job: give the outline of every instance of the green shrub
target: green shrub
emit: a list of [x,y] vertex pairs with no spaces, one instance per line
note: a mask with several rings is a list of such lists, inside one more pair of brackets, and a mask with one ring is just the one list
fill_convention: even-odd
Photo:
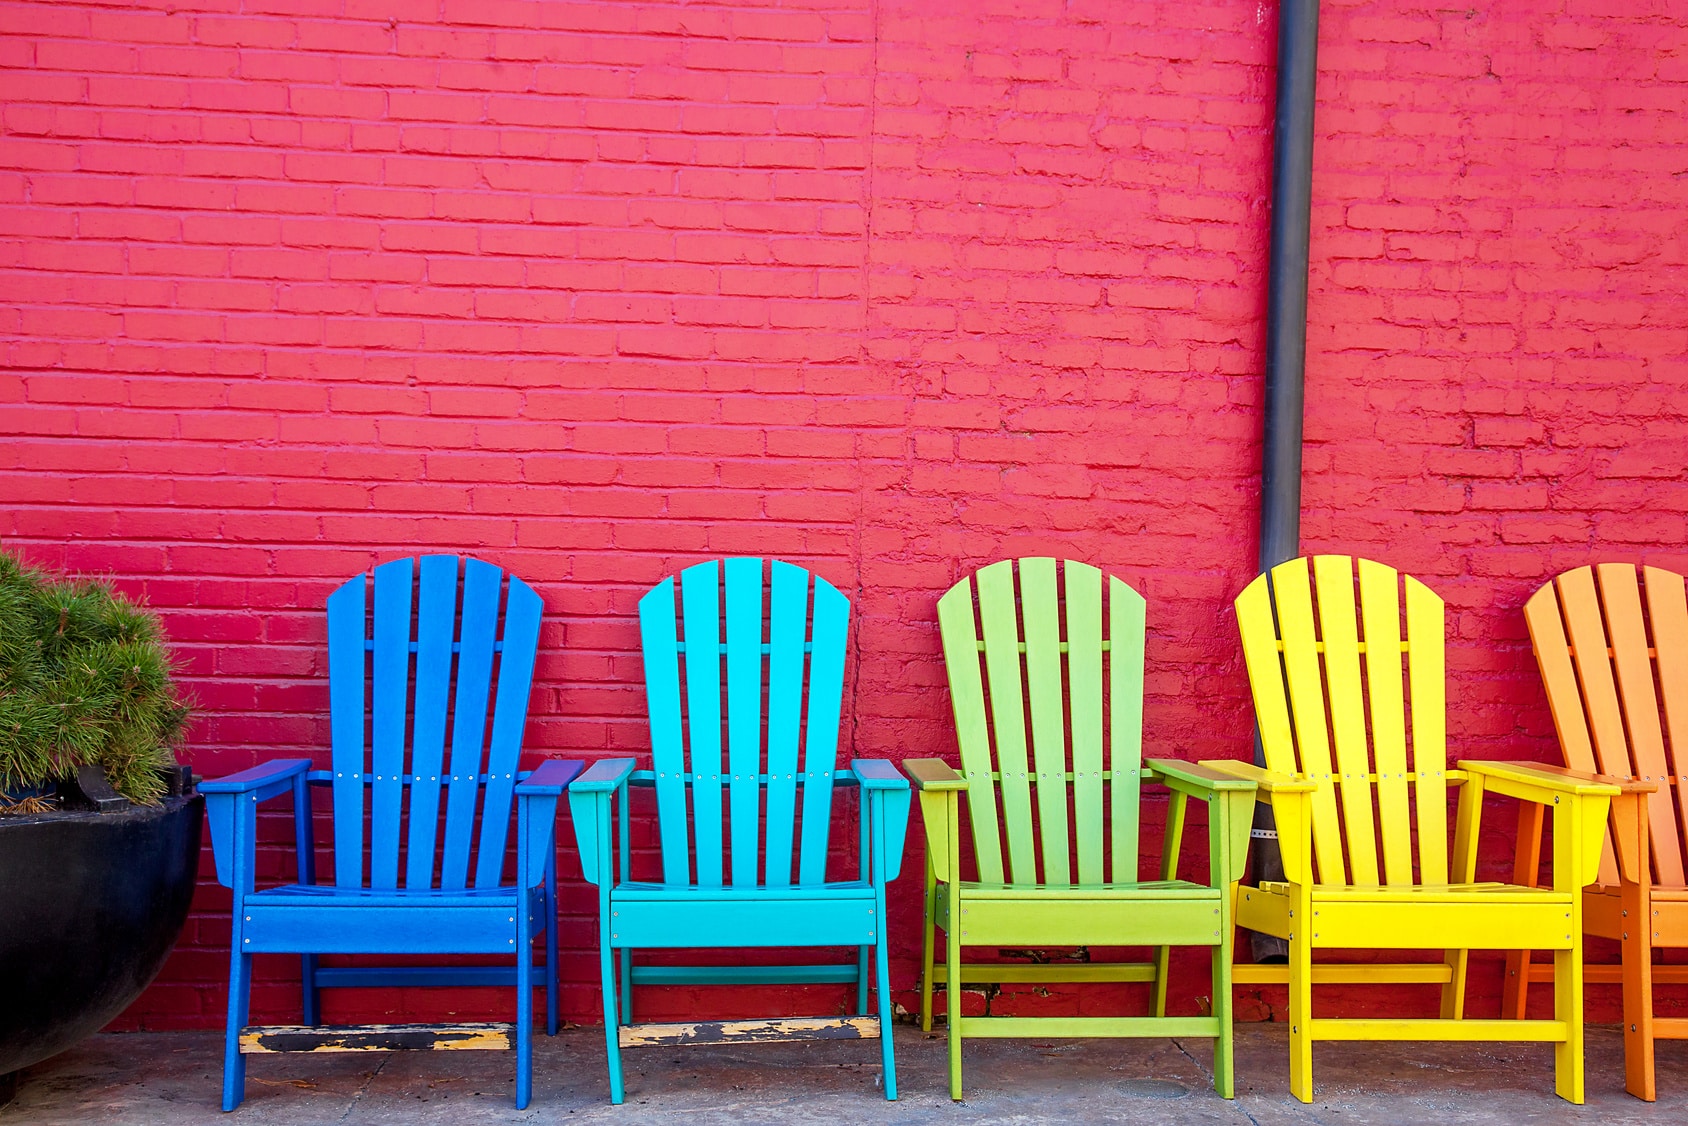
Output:
[[172,661],[164,645],[158,617],[115,592],[108,583],[64,578],[29,567],[0,550],[0,799],[74,777],[79,765],[98,764],[114,789],[140,804],[154,804],[166,789],[160,771],[169,766],[190,709],[171,681]]

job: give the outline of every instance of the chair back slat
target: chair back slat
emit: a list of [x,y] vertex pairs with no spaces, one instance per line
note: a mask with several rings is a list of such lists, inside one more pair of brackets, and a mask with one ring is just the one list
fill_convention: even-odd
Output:
[[1064,885],[1072,884],[1069,845],[1066,718],[1063,697],[1064,683],[1060,646],[1060,608],[1056,585],[1056,560],[1048,558],[1028,558],[1019,561],[1021,619],[1026,644],[1024,664],[1029,708],[1041,859],[1041,884]]
[[[1004,884],[1000,821],[993,772],[990,730],[981,673],[980,642],[976,621],[974,577],[955,585],[938,600],[938,614],[943,652],[961,761],[961,772],[967,781],[967,807],[979,880],[988,884]],[[990,565],[999,568],[1009,565],[1005,562]]]
[[1108,577],[1108,707],[1109,711],[1108,734],[1112,837],[1111,880],[1130,883],[1138,879],[1143,708],[1146,631],[1146,602],[1142,595],[1121,580]]
[[1406,652],[1410,707],[1412,763],[1416,778],[1415,805],[1419,836],[1420,880],[1429,885],[1449,882],[1448,843],[1445,636],[1445,609],[1443,600],[1422,583],[1410,576],[1402,576],[1407,627]]
[[367,656],[366,648],[367,584],[362,574],[338,587],[327,599],[327,635],[329,662],[330,710],[335,885],[346,889],[363,887],[365,792]]
[[417,648],[411,748],[411,776],[405,882],[407,888],[431,888],[436,872],[436,850],[444,769],[444,752],[457,611],[458,560],[455,556],[427,556],[420,560],[417,626]]
[[[1566,765],[1574,769],[1598,772],[1592,740],[1560,602],[1560,583],[1551,581],[1535,592],[1525,604],[1524,614]],[[1618,871],[1611,832],[1608,826],[1600,863],[1599,882],[1610,885],[1618,881]],[[1571,579],[1570,588],[1580,592],[1571,596],[1592,599],[1595,593],[1590,569],[1581,567],[1582,576]],[[1560,578],[1570,578],[1574,572]]]
[[[511,574],[507,585],[496,689],[487,752],[481,819],[475,869],[475,887],[496,887],[501,883],[522,741],[530,696],[542,609],[540,597],[522,580]],[[471,560],[468,567],[484,565]]]
[[790,887],[794,869],[794,845],[804,682],[807,659],[804,649],[808,617],[808,573],[799,567],[777,561],[772,565],[769,618],[767,753],[768,782],[766,800],[765,881],[769,886]]
[[414,559],[393,560],[374,569],[374,639],[371,710],[372,766],[370,832],[370,886],[381,890],[397,887],[399,841],[411,660],[411,636]]
[[[825,882],[848,632],[849,601],[826,581],[813,577],[803,568],[775,561],[769,575],[761,558],[739,558],[698,564],[680,573],[677,630],[674,579],[663,580],[639,601],[665,882],[680,887],[692,882],[689,858],[695,858],[697,887],[758,886],[763,871],[770,886],[791,886],[794,856],[799,884]],[[686,780],[690,771],[690,849],[688,845]],[[796,792],[803,791],[799,839]]]
[[735,886],[755,886],[758,882],[758,850],[761,821],[761,786],[759,777],[762,761],[764,666],[763,644],[764,588],[761,561],[750,557],[725,560],[725,652],[731,853],[731,883]]
[[648,718],[651,737],[664,882],[675,887],[690,884],[690,864],[685,751],[682,718],[675,582],[668,577],[639,599],[639,614]]
[[999,793],[1009,853],[1009,883],[1016,885],[1034,885],[1038,882],[1031,799],[1021,645],[1012,563],[1005,561],[981,569],[976,576],[980,620],[985,648],[986,683],[990,702],[990,729],[995,742],[997,768],[1000,775]]
[[1368,560],[1359,560],[1358,568],[1367,694],[1372,722],[1370,730],[1377,775],[1378,821],[1382,838],[1385,883],[1392,885],[1410,885],[1414,882],[1411,795],[1408,779],[1404,685],[1401,673],[1402,657],[1401,600],[1397,573],[1392,569]]
[[1363,702],[1354,570],[1350,558],[1339,556],[1317,556],[1313,565],[1318,604],[1318,623],[1323,646],[1325,683],[1350,878],[1355,885],[1374,886],[1379,883],[1370,753]]
[[689,761],[692,777],[693,830],[697,885],[707,887],[723,886],[723,764],[721,688],[721,621],[719,565],[714,561],[687,568],[681,575],[682,627],[686,650],[684,663]]
[[[1656,656],[1656,665],[1668,741],[1666,748],[1666,768],[1670,777],[1660,781],[1660,791],[1674,797],[1679,846],[1688,854],[1688,592],[1682,575],[1650,566],[1643,568],[1649,619]],[[1684,855],[1684,866],[1688,872],[1688,855]]]
[[1276,610],[1278,635],[1282,642],[1281,675],[1287,687],[1296,742],[1279,755],[1284,767],[1272,766],[1268,749],[1268,765],[1273,769],[1302,770],[1319,785],[1312,798],[1314,847],[1319,882],[1330,885],[1348,884],[1333,776],[1333,768],[1320,657],[1318,652],[1308,560],[1297,558],[1271,570],[1271,590]]
[[1657,781],[1660,788],[1649,796],[1649,825],[1655,880],[1667,886],[1683,886],[1684,878],[1681,845],[1670,786],[1659,703],[1637,575],[1632,564],[1601,564],[1596,569],[1609,646],[1629,739],[1631,776]]
[[1067,658],[1068,721],[1073,779],[1073,835],[1077,860],[1077,883],[1084,885],[1102,884],[1107,878],[1105,863],[1103,677],[1103,629],[1101,572],[1085,564],[1069,561],[1061,564]]
[[494,653],[501,572],[497,567],[475,560],[467,560],[464,569],[459,634],[458,670],[452,720],[452,736],[440,884],[442,889],[461,890],[468,885],[470,851],[480,789],[479,778],[482,764]]
[[830,843],[831,815],[835,781],[850,607],[847,599],[827,581],[814,575],[807,712],[804,736],[802,825],[799,864],[799,884],[810,885],[824,883]]
[[1601,564],[1595,568],[1606,626],[1606,636],[1629,740],[1629,769],[1632,776],[1657,782],[1659,789],[1648,796],[1653,878],[1662,885],[1682,887],[1684,880],[1682,843],[1670,781],[1659,696],[1656,690],[1654,656],[1650,647],[1637,570],[1629,564]]
[[1108,578],[1105,610],[1101,571],[1082,563],[1037,557],[994,562],[956,585],[938,600],[939,623],[964,775],[968,782],[968,809],[980,881],[1003,883],[1002,828],[1007,828],[1007,883],[1067,885],[1082,884],[1137,880],[1144,606],[1141,596],[1117,578]]
[[[1578,685],[1590,759],[1589,769],[1625,777],[1634,776],[1623,721],[1599,600],[1599,594],[1592,567],[1581,567],[1561,576],[1554,585],[1558,588],[1558,614]],[[1601,878],[1606,883],[1616,883],[1619,873],[1609,829],[1602,849]]]

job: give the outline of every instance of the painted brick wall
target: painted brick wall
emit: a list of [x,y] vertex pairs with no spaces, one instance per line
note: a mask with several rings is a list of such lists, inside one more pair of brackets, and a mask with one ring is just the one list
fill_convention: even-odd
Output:
[[[932,610],[936,595],[971,568],[1007,554],[1070,554],[1119,573],[1150,598],[1148,747],[1184,757],[1248,754],[1249,714],[1228,602],[1252,574],[1275,5],[1222,0],[834,0],[779,4],[324,0],[173,0],[168,4],[0,3],[0,537],[35,561],[112,575],[163,612],[203,708],[189,751],[202,773],[327,746],[320,601],[342,578],[386,557],[432,549],[478,553],[532,580],[550,610],[528,743],[540,752],[602,754],[644,748],[632,602],[646,585],[702,557],[760,552],[805,562],[854,595],[857,613],[846,705],[847,753],[901,756],[951,751]],[[1688,315],[1688,9],[1661,0],[1499,0],[1462,10],[1326,0],[1314,190],[1304,547],[1376,556],[1421,575],[1449,600],[1454,753],[1547,758],[1555,751],[1517,607],[1551,573],[1593,559],[1629,559],[1687,569]],[[121,1022],[129,1028],[216,1024],[226,972],[226,894],[210,885],[164,975]],[[504,995],[357,993],[329,1003],[334,1020],[498,1010]],[[911,1004],[916,967],[919,831],[893,902],[899,999]],[[297,1001],[284,960],[261,969],[257,1016],[287,1020]],[[567,1013],[594,1020],[594,966],[583,953],[565,962]],[[1093,1008],[1115,998],[1054,993],[993,997],[994,1011]],[[584,943],[592,907],[564,850],[566,942]],[[1509,840],[1497,807],[1486,856],[1503,864]],[[1499,971],[1484,963],[1473,1010],[1492,1004]],[[1244,1015],[1266,1016],[1282,999],[1265,990]],[[697,1000],[677,990],[659,1003],[680,1014]]]

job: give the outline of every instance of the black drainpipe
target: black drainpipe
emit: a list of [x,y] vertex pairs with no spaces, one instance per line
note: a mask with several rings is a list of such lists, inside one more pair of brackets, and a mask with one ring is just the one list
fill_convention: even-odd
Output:
[[[1263,572],[1300,554],[1299,534],[1313,131],[1316,82],[1319,0],[1280,0],[1278,56],[1268,277],[1259,569]],[[1270,808],[1258,804],[1256,815],[1255,875],[1261,880],[1282,880],[1283,872]],[[1253,933],[1250,940],[1256,961],[1284,958],[1288,945],[1271,936]],[[1255,740],[1255,763],[1265,765],[1258,734]]]

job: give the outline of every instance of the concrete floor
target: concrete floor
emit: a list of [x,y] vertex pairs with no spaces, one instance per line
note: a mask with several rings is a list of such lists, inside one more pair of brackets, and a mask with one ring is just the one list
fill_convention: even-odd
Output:
[[1688,1041],[1658,1043],[1659,1102],[1647,1105],[1623,1093],[1621,1036],[1614,1029],[1589,1030],[1588,1105],[1574,1108],[1552,1094],[1552,1049],[1547,1045],[1329,1044],[1316,1049],[1317,1103],[1300,1105],[1287,1092],[1287,1039],[1282,1025],[1242,1025],[1237,1032],[1238,1098],[1228,1103],[1211,1092],[1209,1041],[971,1041],[965,1046],[966,1103],[952,1104],[945,1094],[944,1041],[905,1027],[897,1030],[901,1100],[889,1105],[879,1095],[878,1045],[860,1041],[629,1050],[626,1054],[628,1101],[622,1108],[608,1105],[601,1033],[584,1028],[537,1040],[534,1099],[525,1112],[513,1109],[513,1056],[488,1052],[262,1056],[250,1061],[246,1102],[233,1117],[220,1114],[220,1036],[212,1033],[103,1034],[22,1073],[15,1100],[0,1113],[0,1126],[260,1124],[267,1126],[319,1124],[576,1122],[665,1123],[989,1123],[1086,1122],[1365,1124],[1516,1122],[1628,1124],[1688,1121]]

